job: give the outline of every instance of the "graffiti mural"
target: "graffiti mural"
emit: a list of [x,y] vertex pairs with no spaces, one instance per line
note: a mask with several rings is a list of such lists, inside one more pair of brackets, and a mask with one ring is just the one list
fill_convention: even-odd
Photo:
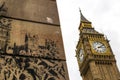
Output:
[[58,14],[57,10],[56,3],[55,1],[45,0],[0,0],[0,80],[69,80],[68,75],[64,50],[61,32]]
[[66,77],[65,72],[66,74],[65,66],[66,68],[64,61],[58,61],[50,60],[35,58],[23,57],[9,56],[5,56],[1,55],[0,58],[0,78],[1,78],[0,80],[67,80]]
[[0,54],[9,54],[16,55],[33,56],[42,57],[46,58],[59,59],[63,59],[65,58],[64,54],[64,50],[63,47],[61,34],[60,29],[59,27],[52,26],[40,24],[34,23],[34,24],[27,22],[20,21],[16,20],[13,20],[5,18],[0,18],[0,49]]
[[0,20],[0,80],[68,80],[66,64],[65,60],[64,51],[63,47],[61,34],[60,29],[59,27],[56,27],[52,25],[48,25],[33,23],[25,22],[1,17]]
[[9,19],[4,18],[0,18],[0,53],[6,53],[6,50],[10,40],[10,36],[11,26],[11,20]]
[[0,17],[2,15],[6,15],[7,13],[8,7],[7,9],[5,1],[7,0],[0,0]]

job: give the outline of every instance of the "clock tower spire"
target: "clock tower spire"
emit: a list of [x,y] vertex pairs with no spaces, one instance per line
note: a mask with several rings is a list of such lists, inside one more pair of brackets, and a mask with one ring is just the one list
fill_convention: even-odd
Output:
[[120,74],[118,69],[116,63],[115,57],[110,46],[109,42],[104,36],[104,34],[98,32],[92,27],[92,23],[85,18],[81,12],[80,11],[81,18],[80,27],[79,25],[80,34],[80,38],[77,45],[76,50],[76,55],[80,71],[81,75],[83,79],[84,80],[120,80]]

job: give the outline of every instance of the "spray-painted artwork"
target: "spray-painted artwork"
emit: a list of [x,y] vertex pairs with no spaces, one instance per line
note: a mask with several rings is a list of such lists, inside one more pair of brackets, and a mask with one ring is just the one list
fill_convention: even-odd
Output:
[[63,47],[61,34],[60,27],[57,27],[53,25],[44,24],[40,24],[27,22],[15,20],[3,18],[0,18],[0,49],[0,54],[9,54],[16,55],[33,56],[42,57],[46,58],[59,59],[63,59],[65,58],[64,54],[64,50]]
[[63,61],[55,60],[57,61],[51,60],[49,60],[37,58],[21,57],[14,56],[10,57],[12,56],[7,56],[1,55],[0,58],[0,80],[67,80],[66,75],[66,69],[65,62]]
[[59,27],[53,25],[43,24],[32,23],[18,20],[15,20],[7,18],[0,18],[0,80],[68,80],[67,74],[67,70],[65,60],[64,51],[63,47],[61,34],[60,29]]
[[59,20],[57,10],[56,1],[54,0],[0,0],[0,80],[69,80],[67,71],[66,62],[63,44]]

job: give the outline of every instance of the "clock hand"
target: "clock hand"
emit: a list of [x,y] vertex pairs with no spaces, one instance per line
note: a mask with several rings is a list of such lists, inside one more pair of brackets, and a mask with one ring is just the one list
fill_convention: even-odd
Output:
[[100,47],[104,46],[103,43],[102,45],[98,46],[98,48],[102,48]]

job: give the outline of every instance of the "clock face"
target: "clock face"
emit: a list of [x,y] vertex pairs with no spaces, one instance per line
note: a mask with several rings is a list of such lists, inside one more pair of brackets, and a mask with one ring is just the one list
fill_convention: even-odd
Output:
[[95,51],[99,53],[104,53],[106,51],[106,47],[103,43],[99,42],[93,42],[92,46]]
[[81,62],[82,62],[84,57],[84,53],[83,49],[80,49],[80,52],[79,57]]

